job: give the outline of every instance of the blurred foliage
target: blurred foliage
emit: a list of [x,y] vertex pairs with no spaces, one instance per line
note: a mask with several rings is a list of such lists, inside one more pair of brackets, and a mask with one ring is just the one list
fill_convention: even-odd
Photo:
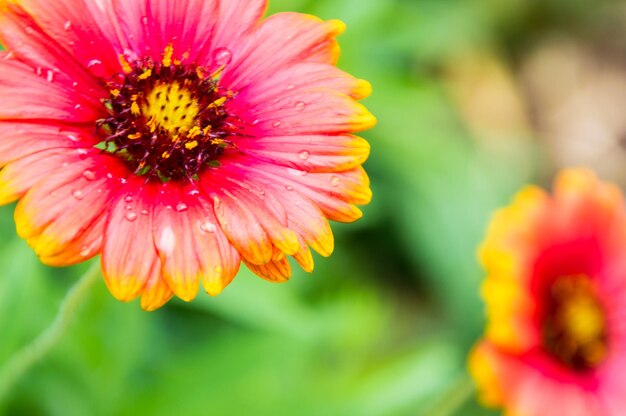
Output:
[[[379,126],[363,135],[372,143],[372,155],[366,166],[372,178],[375,200],[364,209],[365,218],[354,225],[332,225],[337,237],[336,252],[330,259],[318,258],[313,276],[297,272],[288,284],[275,285],[260,280],[244,269],[220,297],[199,296],[192,304],[175,301],[153,314],[142,312],[137,303],[123,305],[112,298],[101,281],[84,304],[61,344],[23,378],[0,413],[15,415],[281,415],[369,416],[414,415],[428,408],[465,373],[465,355],[482,330],[483,313],[477,290],[482,276],[474,255],[492,211],[505,203],[522,183],[544,176],[552,170],[532,125],[515,70],[527,51],[555,33],[578,40],[603,38],[601,20],[617,2],[597,1],[592,9],[584,0],[274,0],[269,13],[293,10],[346,21],[349,30],[340,39],[342,49],[341,68],[373,83],[374,93],[365,103],[379,119]],[[0,363],[38,334],[50,323],[64,294],[88,265],[56,270],[42,266],[25,243],[15,236],[11,206],[0,208],[0,265],[4,266],[0,280]],[[481,117],[480,101],[471,88],[476,85],[510,99],[503,101],[502,124],[488,108]],[[492,415],[471,402],[459,415]],[[497,76],[483,74],[488,66]]]

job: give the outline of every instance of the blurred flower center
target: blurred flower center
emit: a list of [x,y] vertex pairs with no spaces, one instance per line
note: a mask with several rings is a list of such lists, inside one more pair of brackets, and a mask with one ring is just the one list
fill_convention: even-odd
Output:
[[103,101],[109,116],[98,121],[97,126],[102,139],[98,147],[105,151],[121,158],[136,175],[143,175],[163,181],[195,178],[202,169],[217,164],[217,160],[227,146],[233,144],[227,139],[236,132],[224,105],[233,96],[219,87],[219,71],[210,75],[200,66],[172,59],[172,48],[167,46],[161,62],[153,62],[151,58],[129,61],[124,57],[119,57],[124,71],[108,82],[110,97]]
[[587,276],[574,276],[560,277],[550,286],[547,313],[544,320],[543,334],[544,338],[544,347],[556,358],[573,369],[582,371],[597,367],[604,359],[607,352],[607,337],[605,312],[598,299],[595,289]]

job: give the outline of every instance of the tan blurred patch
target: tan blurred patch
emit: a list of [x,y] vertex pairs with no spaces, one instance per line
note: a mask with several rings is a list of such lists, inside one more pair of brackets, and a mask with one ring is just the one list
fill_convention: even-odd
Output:
[[626,137],[626,66],[598,45],[585,45],[568,38],[555,38],[544,42],[531,52],[523,59],[520,72],[520,79],[525,88],[532,113],[532,119],[553,168],[585,165],[593,168],[603,177],[626,183],[626,148],[624,144]]

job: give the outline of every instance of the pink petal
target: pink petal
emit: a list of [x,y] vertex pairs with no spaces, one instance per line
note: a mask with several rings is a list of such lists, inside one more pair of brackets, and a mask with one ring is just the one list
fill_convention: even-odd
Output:
[[[202,185],[206,192],[214,201],[216,215],[224,231],[234,246],[241,252],[243,257],[253,264],[264,264],[272,259],[273,246],[285,253],[291,255],[299,252],[299,245],[296,234],[286,227],[287,214],[284,208],[273,195],[267,195],[264,191],[244,180],[240,179],[236,171],[227,172],[221,168],[216,177],[206,173],[201,179]],[[220,180],[222,176],[228,180]]]
[[334,63],[338,56],[338,49],[334,38],[345,29],[345,25],[339,21],[322,21],[315,17],[296,13],[279,13],[268,18],[247,38],[245,44],[241,48],[230,51],[234,54],[232,63],[226,67],[222,81],[226,87],[235,91],[240,91],[255,80],[268,78],[281,69],[297,62],[307,61],[311,62]]
[[186,55],[190,62],[196,62],[198,57],[210,44],[218,17],[218,0],[110,0],[120,23],[123,45],[140,56],[146,55],[157,61],[161,61],[165,50],[169,46],[173,47],[173,59],[183,60]]
[[274,136],[330,134],[339,134],[355,132],[371,128],[376,124],[376,119],[365,107],[348,96],[325,88],[310,88],[306,89],[286,91],[279,99],[272,100],[261,105],[254,105],[247,102],[244,94],[236,97],[228,105],[232,112],[240,115],[251,124],[251,135],[259,137],[264,136]]
[[47,70],[39,75],[32,68],[25,64],[12,59],[7,59],[7,53],[0,53],[0,60],[0,94],[3,98],[0,102],[0,120],[11,119],[61,120],[65,122],[92,122],[99,118],[103,109],[96,96],[90,98],[88,103],[72,92],[67,85],[58,82],[54,82],[54,78],[49,78]]
[[280,69],[269,77],[256,80],[245,89],[242,94],[248,102],[256,104],[264,104],[273,99],[282,98],[286,92],[291,91],[295,94],[300,90],[305,90],[319,88],[326,88],[347,95],[356,100],[368,97],[371,93],[371,86],[369,82],[356,78],[332,65],[307,62],[298,62]]
[[152,236],[153,222],[152,213],[156,191],[154,186],[150,184],[144,184],[144,178],[131,177],[111,203],[105,231],[102,255],[102,264],[105,281],[113,296],[122,301],[129,301],[137,297],[142,291],[153,273],[155,265],[160,263]]
[[[4,2],[0,14],[0,35],[3,44],[10,52],[4,54],[16,57],[38,72],[41,78],[73,88],[73,93],[88,105],[97,105],[99,97],[105,97],[106,91],[97,81],[90,69],[104,75],[103,61],[107,60],[107,51],[111,51],[111,45],[99,35],[97,26],[92,27],[86,26],[77,32],[65,31],[65,25],[74,18],[77,25],[90,24],[88,14],[84,8],[54,2],[54,5],[44,0],[30,0],[27,5],[8,4]],[[87,54],[98,49],[98,58]],[[30,14],[22,7],[28,7],[36,16]],[[61,44],[57,41],[68,42],[67,44]],[[86,34],[90,30],[93,35]],[[5,78],[5,73],[3,68],[3,78]]]
[[[37,66],[45,66],[54,63],[55,68],[70,75],[85,76],[82,72],[85,68],[97,77],[107,78],[120,71],[120,66],[114,38],[106,35],[101,28],[112,25],[111,19],[100,7],[95,0],[56,0],[52,2],[45,0],[22,0],[19,5],[30,15],[32,19],[46,36],[46,43],[50,43],[49,39],[61,46],[66,52],[55,56],[56,46],[43,44],[33,45],[33,52],[37,52],[42,58],[46,58],[46,62],[32,62]],[[33,41],[30,35],[26,42]],[[21,44],[17,51],[22,52]],[[21,19],[28,19],[21,15]],[[97,57],[93,54],[97,50]]]
[[238,270],[240,261],[239,255],[229,243],[219,228],[212,208],[196,188],[185,191],[176,184],[166,184],[161,187],[156,203],[154,240],[163,265],[163,276],[177,296],[186,301],[193,299],[197,293],[201,278],[209,294],[217,294],[230,283]]
[[59,170],[62,170],[65,166],[80,160],[84,149],[57,148],[45,150],[25,156],[6,165],[0,171],[0,205],[7,204],[20,198],[31,188],[40,181]]
[[[57,124],[25,123],[5,120],[0,122],[0,167],[21,158],[46,150],[57,149],[78,149],[84,146],[86,151],[93,146],[95,139],[92,134],[82,129],[70,127],[64,128],[62,133]],[[93,131],[93,127],[89,131]]]
[[99,253],[104,227],[104,221],[111,193],[115,191],[118,181],[107,176],[110,172],[105,166],[116,161],[108,161],[109,157],[92,155],[90,158],[82,160],[77,158],[71,163],[49,175],[28,191],[18,204],[15,213],[18,234],[30,244],[43,262],[53,265],[67,265],[83,261]]
[[269,136],[250,138],[240,138],[236,143],[238,149],[263,161],[309,172],[336,172],[354,168],[365,162],[369,155],[370,147],[367,141],[358,137],[347,135]]

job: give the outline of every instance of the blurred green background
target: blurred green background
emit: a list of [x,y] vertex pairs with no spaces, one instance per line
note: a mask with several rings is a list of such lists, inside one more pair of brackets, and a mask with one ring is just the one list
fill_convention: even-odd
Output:
[[[279,415],[372,416],[424,414],[465,376],[465,355],[482,332],[483,308],[477,292],[482,274],[474,256],[492,210],[506,203],[521,184],[529,181],[547,184],[557,168],[574,165],[592,165],[602,177],[625,182],[623,158],[626,129],[626,3],[618,1],[555,0],[273,0],[269,12],[300,11],[347,22],[348,30],[340,39],[342,49],[341,68],[373,83],[374,93],[365,103],[379,119],[378,127],[363,134],[373,145],[367,165],[375,197],[358,224],[333,224],[337,250],[330,259],[316,258],[316,270],[311,276],[297,271],[290,282],[280,285],[268,283],[243,270],[219,298],[201,295],[192,303],[174,301],[154,313],[141,312],[138,303],[122,304],[112,299],[101,280],[82,305],[64,339],[18,383],[0,412],[9,415]],[[88,265],[55,270],[41,265],[26,244],[15,236],[11,205],[0,210],[0,364],[41,332],[52,320],[64,295]],[[493,415],[470,400],[458,415]]]

